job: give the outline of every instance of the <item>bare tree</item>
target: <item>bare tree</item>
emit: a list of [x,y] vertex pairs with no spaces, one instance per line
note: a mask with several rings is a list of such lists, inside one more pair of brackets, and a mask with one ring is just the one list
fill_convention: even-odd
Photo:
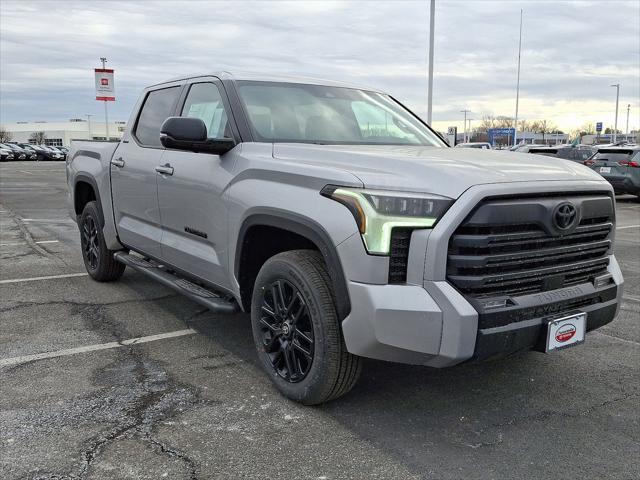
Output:
[[514,124],[514,120],[512,117],[504,116],[499,116],[495,118],[496,122],[496,127],[499,128],[513,128]]
[[10,142],[13,138],[13,134],[7,130],[3,127],[0,127],[0,143]]
[[545,140],[545,134],[557,131],[557,127],[552,122],[545,120],[540,120],[532,123],[530,126],[533,132],[542,134],[542,139],[544,143]]
[[495,128],[496,120],[494,116],[488,115],[484,115],[482,119],[478,128],[479,131],[483,131],[485,132],[491,128]]
[[38,145],[40,145],[44,144],[46,139],[46,135],[44,131],[34,131],[30,136],[30,141]]
[[524,119],[518,121],[518,127],[521,132],[525,132],[530,130],[531,126],[530,127],[530,122]]

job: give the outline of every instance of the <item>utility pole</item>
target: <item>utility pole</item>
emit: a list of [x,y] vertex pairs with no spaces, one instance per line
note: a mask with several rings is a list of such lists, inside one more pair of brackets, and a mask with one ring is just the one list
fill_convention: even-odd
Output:
[[93,139],[92,135],[91,126],[91,117],[95,115],[91,114],[86,114],[86,116],[88,120],[88,127],[89,139],[91,140]]
[[523,15],[523,11],[521,8],[520,22],[519,45],[518,52],[517,75],[516,98],[515,119],[515,123],[514,138],[513,145],[516,145],[517,141],[517,126],[518,120],[519,98],[520,70],[521,62],[521,55],[522,35]]
[[[105,121],[106,137],[106,141],[109,141],[109,132],[108,119],[107,102],[108,101],[104,100]],[[101,57],[100,59],[102,63],[102,66],[103,70],[106,69],[106,65],[107,59],[106,57]]]
[[475,119],[470,118],[466,120],[468,121],[468,127],[467,131],[469,132],[469,140],[470,142],[472,138],[471,121]]
[[626,128],[625,132],[627,136],[627,140],[628,142],[629,128],[629,122],[630,104],[628,104],[627,109]]
[[617,138],[617,129],[618,115],[619,97],[620,83],[616,84],[610,85],[612,87],[616,87],[617,92],[616,95],[616,104],[615,119],[613,135],[612,139],[612,143],[616,144]]
[[430,31],[429,54],[428,87],[428,105],[427,122],[430,126],[432,123],[432,113],[433,91],[433,80],[434,58],[434,27],[435,5],[435,0],[431,0],[430,5]]
[[464,113],[464,130],[463,143],[465,143],[467,142],[466,137],[467,139],[467,113],[470,113],[470,110],[466,109],[459,112]]

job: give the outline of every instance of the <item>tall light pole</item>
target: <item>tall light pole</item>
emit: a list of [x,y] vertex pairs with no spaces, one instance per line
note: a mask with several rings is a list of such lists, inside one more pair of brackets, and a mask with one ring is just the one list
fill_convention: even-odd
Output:
[[629,128],[629,122],[630,104],[628,104],[627,109],[626,128],[625,132],[627,136],[627,140],[628,142]]
[[[107,100],[104,100],[105,121],[106,137],[106,141],[109,141],[109,136],[108,117],[107,104]],[[106,57],[101,57],[100,59],[102,63],[103,70],[106,69],[106,65],[107,59]]]
[[428,88],[428,105],[427,122],[430,126],[432,123],[432,112],[433,90],[433,80],[434,58],[434,26],[435,4],[435,0],[431,0],[430,7],[430,30],[429,53]]
[[471,121],[475,119],[470,118],[468,120],[467,118],[468,124],[468,129],[467,129],[469,133],[469,140],[470,142],[472,138]]
[[92,135],[91,126],[91,117],[95,115],[91,114],[86,114],[86,115],[88,122],[88,127],[89,139],[91,140],[93,139]]
[[470,110],[466,109],[459,112],[464,113],[464,130],[463,143],[465,143],[467,142],[466,137],[467,139],[467,113],[470,113]]
[[514,139],[513,144],[516,145],[517,141],[517,124],[518,120],[519,98],[520,70],[521,62],[521,55],[522,35],[523,15],[523,11],[521,8],[520,24],[519,43],[518,54],[517,75],[516,98],[515,118],[515,122]]
[[616,95],[616,102],[615,119],[613,135],[612,139],[612,143],[616,143],[617,139],[617,127],[618,115],[619,97],[620,83],[616,84],[610,85],[612,87],[616,87],[617,92]]

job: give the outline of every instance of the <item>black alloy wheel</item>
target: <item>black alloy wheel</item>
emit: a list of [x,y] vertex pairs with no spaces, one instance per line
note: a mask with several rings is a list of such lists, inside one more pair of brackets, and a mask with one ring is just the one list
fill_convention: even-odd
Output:
[[315,350],[313,327],[309,309],[300,291],[290,282],[284,279],[278,279],[263,289],[262,302],[260,316],[260,328],[262,344],[274,370],[281,378],[291,383],[297,383],[304,379],[312,366]]
[[98,231],[95,220],[92,216],[86,216],[82,225],[81,234],[82,232],[82,245],[88,265],[93,270],[97,269],[98,265],[100,250],[98,239]]
[[107,247],[101,225],[101,213],[96,201],[90,201],[84,207],[78,223],[80,234],[83,259],[88,273],[95,280],[102,282],[107,282],[114,281],[120,278],[124,272],[125,268],[124,264],[117,261],[114,257],[115,251],[111,250]]

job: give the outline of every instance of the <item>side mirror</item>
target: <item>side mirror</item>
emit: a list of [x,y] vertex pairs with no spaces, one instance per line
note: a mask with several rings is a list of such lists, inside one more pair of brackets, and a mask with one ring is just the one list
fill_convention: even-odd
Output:
[[168,117],[162,125],[160,132],[160,140],[163,146],[167,148],[222,155],[235,147],[235,141],[229,138],[215,139],[211,139],[207,138],[207,129],[203,121],[199,118],[187,117]]

